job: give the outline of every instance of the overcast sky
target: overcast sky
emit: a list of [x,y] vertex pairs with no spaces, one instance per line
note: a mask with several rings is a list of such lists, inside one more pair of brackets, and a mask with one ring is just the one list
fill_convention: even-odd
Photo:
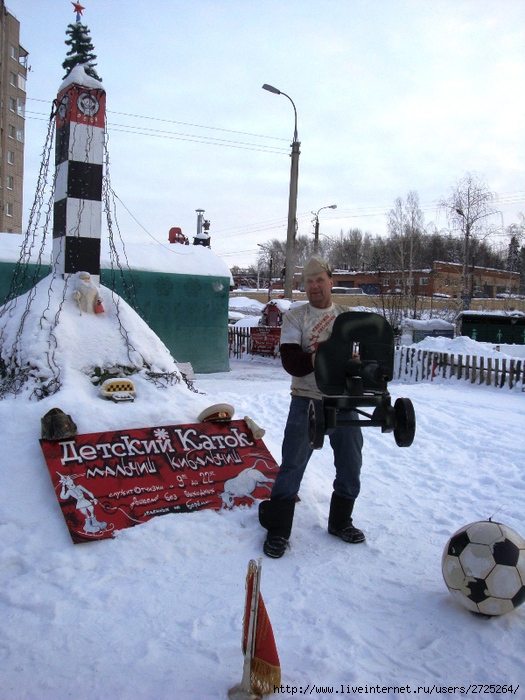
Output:
[[[386,235],[386,214],[397,199],[416,189],[427,221],[442,227],[447,223],[436,204],[467,171],[478,174],[497,195],[505,226],[518,221],[518,214],[525,211],[525,1],[519,0],[211,0],[85,0],[82,20],[89,28],[107,98],[111,186],[117,196],[117,218],[124,240],[167,240],[169,228],[179,225],[191,241],[196,232],[197,208],[211,221],[212,248],[231,266],[253,264],[260,245],[273,238],[286,239],[291,145],[295,116],[289,99],[260,89],[267,82],[289,95],[297,107],[301,153],[299,167],[298,234],[312,234],[312,211],[337,203],[337,209],[320,212],[321,234],[332,236],[356,226],[375,235]],[[21,23],[21,43],[29,53],[25,157],[25,226],[33,199],[52,104],[62,80],[67,25],[76,19],[69,0],[9,0],[8,7]]]

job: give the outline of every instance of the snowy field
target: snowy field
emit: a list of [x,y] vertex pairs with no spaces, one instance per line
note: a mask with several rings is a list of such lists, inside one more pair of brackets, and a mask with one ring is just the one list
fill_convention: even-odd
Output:
[[[230,373],[199,375],[195,387],[206,394],[193,394],[182,384],[160,390],[137,376],[137,401],[119,405],[102,401],[80,370],[88,354],[106,353],[107,346],[89,347],[75,342],[81,321],[64,307],[60,321],[71,348],[69,357],[57,332],[56,362],[68,364],[59,393],[37,402],[24,395],[0,401],[2,467],[0,471],[0,700],[158,700],[222,700],[242,676],[241,631],[247,562],[262,555],[263,529],[259,526],[256,507],[163,516],[93,544],[72,545],[39,445],[41,417],[54,405],[73,415],[81,433],[192,421],[202,406],[224,400],[235,405],[237,418],[249,415],[266,429],[265,444],[278,462],[289,399],[289,379],[277,361],[260,359],[232,361]],[[367,534],[366,544],[353,546],[327,535],[326,524],[333,472],[329,447],[314,453],[303,482],[290,547],[282,560],[263,559],[262,592],[274,631],[282,669],[282,691],[273,697],[392,697],[457,686],[451,697],[502,697],[489,685],[512,686],[515,697],[525,697],[525,606],[500,618],[473,616],[453,600],[441,577],[441,555],[449,536],[465,523],[492,517],[525,534],[525,393],[452,382],[389,385],[393,398],[407,395],[414,403],[417,419],[416,439],[410,448],[397,448],[393,436],[366,427],[361,497],[356,503],[355,522]],[[26,325],[32,339],[26,352],[42,353],[38,332]],[[105,299],[107,323],[111,321],[111,304]],[[106,321],[82,317],[87,324]]]

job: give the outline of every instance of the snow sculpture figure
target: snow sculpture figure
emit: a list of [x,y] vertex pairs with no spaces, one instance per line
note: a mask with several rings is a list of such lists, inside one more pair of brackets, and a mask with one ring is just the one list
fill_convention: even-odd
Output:
[[91,281],[91,277],[89,273],[84,271],[76,272],[76,282],[75,289],[73,292],[73,297],[77,304],[81,312],[96,313],[97,302],[99,301],[99,291],[97,286]]

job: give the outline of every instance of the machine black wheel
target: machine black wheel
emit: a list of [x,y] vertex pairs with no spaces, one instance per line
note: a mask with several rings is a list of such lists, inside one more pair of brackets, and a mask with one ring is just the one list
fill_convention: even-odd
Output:
[[321,449],[324,443],[325,429],[325,419],[323,405],[312,400],[309,404],[308,415],[308,432],[309,444],[311,449]]
[[415,412],[411,400],[407,398],[398,398],[395,402],[394,407],[396,418],[395,422],[394,435],[396,443],[399,447],[407,447],[411,445],[414,439],[416,427],[416,423]]

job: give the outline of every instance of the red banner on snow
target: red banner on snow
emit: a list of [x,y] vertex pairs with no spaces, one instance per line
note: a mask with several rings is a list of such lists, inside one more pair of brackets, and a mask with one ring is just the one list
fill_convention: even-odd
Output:
[[202,423],[87,434],[56,441],[40,440],[41,445],[62,512],[74,543],[112,537],[112,532],[144,522],[158,515],[208,509],[228,509],[241,504],[250,505],[257,499],[266,498],[271,490],[278,466],[261,439],[255,441],[244,420],[227,423]]
[[281,327],[258,327],[251,327],[252,350],[252,354],[257,354],[274,357],[278,356],[281,333]]

